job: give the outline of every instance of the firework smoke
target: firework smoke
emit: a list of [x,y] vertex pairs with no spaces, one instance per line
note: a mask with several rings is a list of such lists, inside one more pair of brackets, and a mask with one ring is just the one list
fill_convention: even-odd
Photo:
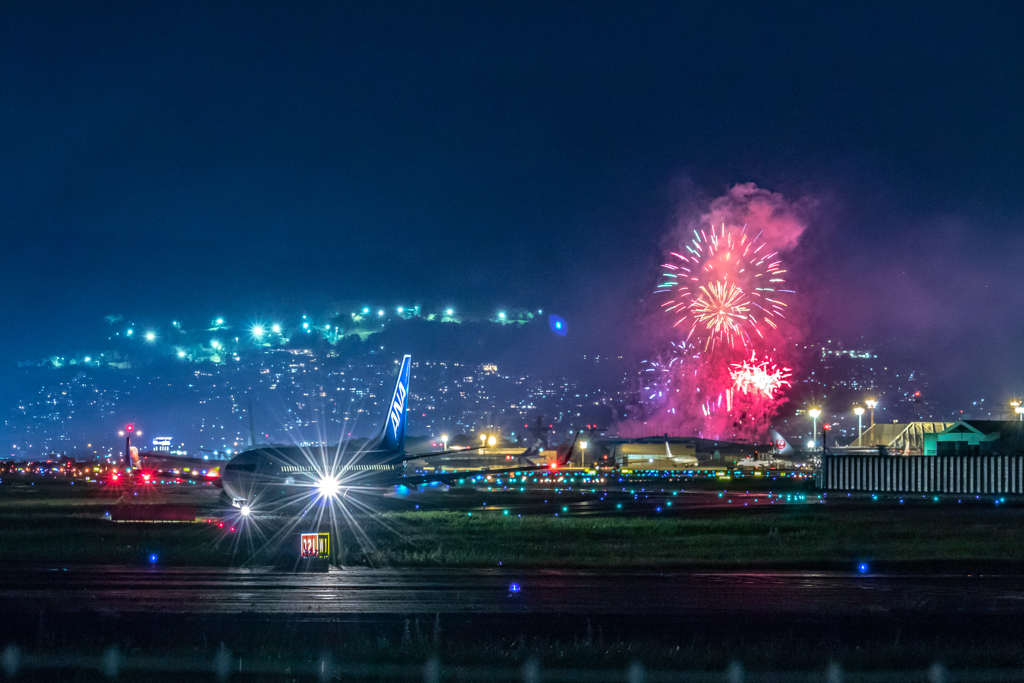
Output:
[[786,255],[799,241],[809,201],[794,202],[748,183],[734,186],[727,194],[712,201],[703,215],[681,221],[666,240],[666,256],[655,295],[659,309],[660,325],[671,330],[669,346],[645,361],[629,418],[617,426],[623,436],[663,433],[752,441],[762,438],[785,398],[791,370],[784,365],[786,348],[795,340],[795,330],[783,323],[794,292],[785,285]]

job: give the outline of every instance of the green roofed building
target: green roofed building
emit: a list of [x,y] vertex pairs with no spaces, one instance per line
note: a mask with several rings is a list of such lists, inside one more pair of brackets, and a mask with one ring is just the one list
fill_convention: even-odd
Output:
[[984,420],[961,420],[951,424],[940,432],[926,436],[924,455],[1017,455],[1024,454],[1024,424],[1018,421]]

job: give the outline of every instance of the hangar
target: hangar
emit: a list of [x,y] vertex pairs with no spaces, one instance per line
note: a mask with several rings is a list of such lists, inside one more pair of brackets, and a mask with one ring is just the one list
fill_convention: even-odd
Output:
[[931,452],[927,451],[930,438],[956,424],[951,422],[909,422],[911,423],[876,424],[862,432],[860,436],[848,445],[847,449],[876,449],[883,445],[891,454],[922,455],[935,455],[934,442]]

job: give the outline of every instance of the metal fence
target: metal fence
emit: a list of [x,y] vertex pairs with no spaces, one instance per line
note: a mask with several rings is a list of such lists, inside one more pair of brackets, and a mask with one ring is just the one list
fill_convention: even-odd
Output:
[[832,455],[823,457],[818,487],[828,490],[937,493],[1014,494],[1024,493],[1024,456],[981,455],[971,456],[905,456]]
[[109,680],[158,677],[162,675],[188,675],[191,679],[224,682],[231,680],[272,679],[331,681],[420,681],[427,683],[446,681],[521,681],[525,683],[555,682],[696,683],[764,683],[786,681],[797,683],[881,683],[898,682],[955,683],[972,681],[999,682],[1024,680],[1024,669],[978,669],[950,670],[937,663],[926,669],[882,670],[869,671],[847,670],[834,663],[822,670],[782,671],[749,671],[736,661],[723,670],[691,670],[679,671],[647,669],[638,661],[623,669],[608,668],[594,669],[544,668],[533,658],[521,666],[461,666],[432,659],[420,664],[338,663],[326,655],[315,661],[244,660],[222,648],[212,659],[123,655],[114,647],[99,655],[75,655],[58,652],[23,652],[14,646],[8,646],[2,654],[2,667],[8,679],[50,677],[71,674],[77,680],[84,674],[99,675]]

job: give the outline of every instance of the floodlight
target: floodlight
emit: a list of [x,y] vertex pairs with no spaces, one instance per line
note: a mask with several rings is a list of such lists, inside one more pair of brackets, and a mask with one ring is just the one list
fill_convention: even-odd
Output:
[[334,498],[337,494],[340,488],[338,480],[334,477],[325,476],[318,481],[316,485],[321,496],[327,498]]

